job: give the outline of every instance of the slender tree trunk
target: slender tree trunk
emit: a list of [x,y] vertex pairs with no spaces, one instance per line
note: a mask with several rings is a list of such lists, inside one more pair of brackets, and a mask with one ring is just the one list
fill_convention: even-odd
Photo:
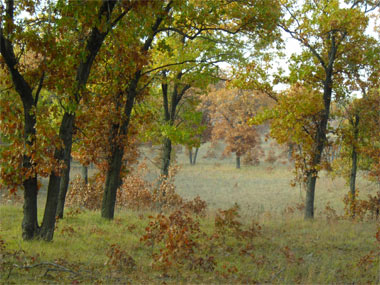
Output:
[[[56,219],[57,214],[62,214],[63,218],[63,212],[64,204],[66,193],[60,193],[61,188],[61,184],[64,186],[68,185],[69,174],[70,170],[70,160],[72,140],[73,130],[74,125],[75,115],[66,112],[63,117],[60,128],[60,138],[64,143],[64,149],[57,149],[55,153],[55,158],[60,161],[64,159],[65,165],[65,169],[66,175],[63,176],[63,179],[53,171],[49,179],[47,198],[46,202],[44,215],[39,237],[47,241],[51,241],[53,238]],[[61,213],[57,213],[58,207],[58,202],[59,198],[63,197],[63,200],[59,200]],[[62,189],[67,191],[67,187],[64,189]]]
[[307,183],[306,196],[305,219],[314,219],[314,201],[316,182],[318,171],[316,170],[321,161],[323,151],[327,140],[326,135],[327,130],[327,126],[330,115],[330,108],[332,95],[333,81],[333,68],[337,51],[336,40],[334,34],[331,38],[331,46],[329,52],[329,59],[327,64],[326,62],[324,67],[325,73],[325,79],[323,82],[324,91],[323,89],[323,99],[324,109],[321,113],[319,122],[318,120],[316,133],[314,139],[314,156],[311,163],[310,168],[311,170],[306,173]]
[[314,146],[315,151],[313,160],[312,161],[310,167],[311,170],[306,173],[306,196],[305,219],[314,219],[314,198],[315,194],[316,180],[318,175],[317,166],[320,164],[326,140],[326,136],[327,124],[329,117],[329,109],[330,105],[331,93],[327,103],[325,102],[326,109],[325,109],[320,121],[318,127],[314,141],[315,141]]
[[116,201],[117,190],[120,185],[120,172],[122,165],[122,159],[124,152],[123,147],[116,147],[112,155],[111,159],[109,163],[109,168],[106,179],[105,187],[102,204],[101,215],[103,218],[110,219],[114,219],[114,213]]
[[165,177],[168,177],[170,164],[171,160],[172,144],[171,140],[169,138],[165,137],[164,139],[163,148],[162,160],[161,169],[161,175]]
[[85,184],[86,186],[88,183],[88,166],[82,165],[81,168],[81,174],[83,181]]
[[353,218],[355,215],[355,201],[356,189],[356,185],[357,165],[357,153],[355,148],[353,148],[352,153],[352,161],[350,179],[350,185],[351,205],[351,217]]
[[73,134],[72,134],[75,121],[75,115],[69,115],[67,112],[67,118],[65,124],[68,124],[68,128],[62,138],[65,147],[63,160],[65,164],[65,168],[63,171],[59,187],[59,191],[57,209],[57,214],[58,218],[62,219],[64,215],[64,211],[65,201],[69,185],[70,178],[71,164],[71,160],[72,138]]
[[241,168],[241,161],[240,156],[236,154],[236,168],[239,169]]
[[[107,219],[113,219],[115,206],[117,189],[120,183],[120,174],[124,152],[124,146],[120,146],[116,145],[117,135],[127,136],[130,118],[134,103],[135,98],[137,94],[137,86],[141,77],[142,69],[135,71],[134,78],[130,81],[126,91],[127,99],[124,110],[123,118],[121,124],[119,133],[112,132],[110,143],[112,147],[111,155],[109,159],[109,168],[107,172],[106,183],[103,196],[101,216]],[[155,23],[152,27],[152,33],[145,41],[141,51],[145,52],[149,50],[160,25],[163,20],[163,15],[158,15]],[[169,12],[172,2],[169,2],[164,11]]]
[[288,160],[291,161],[292,161],[294,148],[294,144],[293,143],[289,143],[291,144],[288,144]]
[[[86,56],[80,63],[77,70],[76,79],[77,88],[73,94],[77,104],[79,104],[82,89],[86,86],[91,69],[93,63],[104,41],[110,30],[109,28],[104,31],[99,30],[98,27],[94,26],[91,31],[86,44]],[[70,132],[70,136],[66,136],[67,140],[64,139],[65,148],[64,159],[66,165],[66,169],[64,172],[62,182],[59,186],[59,207],[55,206],[58,216],[63,218],[64,205],[69,183],[70,165],[72,141],[72,132],[74,124],[75,114],[72,115],[72,124]],[[99,10],[98,19],[106,18],[109,22],[117,1],[109,1],[103,0]],[[49,227],[54,224],[50,218],[48,223]],[[55,193],[51,197],[56,197]]]
[[[314,219],[314,200],[316,183],[318,172],[316,169],[319,164],[320,164],[325,143],[326,139],[325,135],[327,127],[328,116],[324,115],[321,120],[316,136],[315,141],[315,145],[314,150],[315,148],[314,158],[310,167],[310,170],[306,174],[306,196],[305,215],[305,219]],[[325,114],[329,114],[326,111]]]
[[357,154],[356,145],[355,145],[358,139],[359,133],[358,124],[359,126],[359,118],[360,118],[358,114],[356,114],[355,117],[355,122],[353,122],[354,132],[354,142],[352,150],[352,156],[351,154],[352,161],[350,177],[350,184],[351,204],[351,217],[354,218],[355,214],[355,204],[356,186],[357,166]]
[[189,148],[188,152],[189,150],[189,159],[190,165],[193,165],[193,159],[192,148],[193,147]]
[[109,140],[111,147],[111,154],[108,160],[108,168],[103,196],[101,214],[102,217],[108,219],[113,219],[117,194],[117,190],[120,185],[121,179],[120,174],[122,166],[122,162],[124,153],[124,145],[118,145],[118,136],[127,136],[130,118],[134,103],[134,100],[137,94],[136,89],[140,77],[141,71],[135,73],[135,77],[130,84],[127,93],[127,100],[124,109],[124,114],[121,125],[115,124],[112,128]]
[[199,148],[198,146],[195,150],[194,156],[193,159],[193,163],[191,164],[195,165],[196,163],[198,153],[199,149]]
[[317,175],[316,177],[316,172],[309,171],[307,174],[306,187],[306,194],[305,213],[305,219],[313,219],[314,217],[314,204],[315,190]]

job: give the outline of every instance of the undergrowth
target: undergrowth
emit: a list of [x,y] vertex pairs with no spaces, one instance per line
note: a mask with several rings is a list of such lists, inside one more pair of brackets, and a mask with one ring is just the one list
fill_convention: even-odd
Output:
[[245,214],[243,219],[239,205],[235,204],[227,209],[207,210],[207,203],[198,196],[191,200],[183,198],[176,193],[174,179],[176,168],[168,177],[159,177],[160,183],[144,181],[142,173],[132,174],[125,179],[118,193],[117,218],[111,221],[102,219],[98,213],[102,194],[102,177],[96,177],[86,185],[79,179],[74,180],[70,188],[65,219],[57,221],[54,241],[49,243],[37,240],[26,242],[21,239],[22,208],[19,203],[0,206],[0,282],[29,284],[52,283],[90,284],[131,283],[250,283],[379,283],[380,226],[377,222],[379,211],[379,194],[366,200],[348,196],[344,197],[345,213],[338,212],[328,202],[314,221],[303,221],[302,216],[305,207],[302,202],[289,205],[278,215],[267,212],[263,219]]
[[12,283],[33,283],[52,282],[76,284],[81,283],[98,283],[102,284],[138,282],[159,283],[303,283],[374,283],[378,281],[380,232],[374,221],[353,221],[345,219],[331,219],[328,209],[324,218],[309,223],[289,214],[286,218],[269,220],[264,225],[254,221],[249,223],[241,220],[238,206],[208,214],[195,213],[183,207],[160,213],[156,212],[129,210],[120,210],[116,219],[112,221],[106,221],[100,218],[98,212],[76,208],[68,210],[65,219],[59,221],[53,242],[48,243],[41,241],[25,242],[21,240],[19,223],[22,218],[22,211],[20,207],[9,205],[1,207],[0,268],[1,282]]

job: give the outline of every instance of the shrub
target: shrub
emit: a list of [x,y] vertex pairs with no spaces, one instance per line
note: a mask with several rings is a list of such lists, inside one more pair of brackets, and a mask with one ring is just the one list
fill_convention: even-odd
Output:
[[141,241],[152,248],[153,267],[166,273],[172,268],[180,268],[185,267],[192,269],[202,269],[206,271],[212,271],[216,263],[212,257],[201,257],[197,254],[200,244],[196,241],[202,234],[198,222],[193,219],[187,211],[176,210],[169,215],[159,214],[156,217],[150,216],[151,221],[146,229],[145,234],[141,237]]
[[359,192],[357,189],[354,200],[350,192],[344,197],[343,201],[345,205],[345,216],[357,219],[363,221],[365,218],[370,219],[378,219],[380,210],[380,191],[374,196],[368,194],[368,200],[362,200],[358,198]]

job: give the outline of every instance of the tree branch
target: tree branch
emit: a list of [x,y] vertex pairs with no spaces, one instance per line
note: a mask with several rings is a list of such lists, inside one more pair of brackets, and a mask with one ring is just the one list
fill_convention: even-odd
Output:
[[37,104],[39,97],[39,95],[41,91],[43,86],[43,82],[45,77],[45,71],[43,71],[43,72],[40,79],[37,90],[36,91],[34,102],[35,106]]
[[313,47],[307,42],[303,39],[297,36],[299,35],[294,31],[292,31],[283,25],[282,24],[278,24],[278,26],[286,32],[294,39],[298,41],[303,45],[309,49],[318,60],[326,71],[327,67],[323,59],[318,53],[315,49],[314,47]]

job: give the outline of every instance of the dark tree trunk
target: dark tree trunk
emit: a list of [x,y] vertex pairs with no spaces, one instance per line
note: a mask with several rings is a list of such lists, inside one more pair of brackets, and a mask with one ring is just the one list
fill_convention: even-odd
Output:
[[292,161],[293,157],[294,148],[294,144],[293,143],[289,143],[288,146],[288,160],[291,161]]
[[101,214],[102,217],[108,219],[114,219],[114,213],[116,202],[117,189],[120,185],[120,173],[122,165],[122,160],[124,152],[123,147],[116,147],[113,153],[109,163],[109,168],[107,174],[104,193],[103,196]]
[[[41,90],[44,76],[42,75],[35,97],[33,97],[32,89],[21,74],[17,68],[17,61],[12,42],[3,33],[3,27],[0,25],[0,52],[11,75],[14,86],[22,101],[24,112],[24,143],[32,148],[35,142],[36,130],[35,131],[36,119],[34,110],[38,101],[38,95]],[[22,230],[22,236],[24,240],[29,240],[34,238],[38,233],[39,229],[37,215],[37,194],[38,192],[37,177],[34,170],[35,165],[33,163],[30,155],[26,154],[23,157],[22,167],[30,172],[30,176],[25,178],[23,182],[24,192],[24,198]],[[7,1],[6,16],[11,23],[13,20],[13,1]],[[7,31],[9,33],[12,29],[9,25]]]
[[[23,209],[24,215],[22,225],[22,235],[24,240],[30,240],[34,238],[38,234],[39,230],[37,214],[38,210],[37,205],[37,198],[38,192],[37,175],[33,174],[32,176],[27,178],[23,181],[24,191],[24,204]],[[35,131],[36,118],[32,110],[33,103],[31,106],[28,102],[23,101],[24,109],[24,140],[27,145],[32,146],[35,142],[36,129]],[[31,156],[25,155],[23,157],[23,168],[30,169],[34,174],[33,168],[34,166],[31,160]]]
[[193,157],[192,148],[189,148],[188,152],[189,150],[189,159],[190,165],[193,165]]
[[65,160],[65,168],[63,171],[60,182],[58,199],[57,210],[56,216],[61,220],[64,216],[64,211],[65,201],[68,189],[70,178],[71,162]]
[[306,182],[306,194],[305,213],[305,219],[313,219],[314,217],[314,205],[315,189],[317,176],[315,175],[318,173],[314,172],[311,171],[307,173]]
[[193,158],[193,163],[191,164],[195,165],[196,163],[198,153],[199,149],[199,148],[198,146],[195,150],[195,152]]
[[351,154],[352,161],[350,177],[350,185],[351,205],[351,217],[354,218],[355,214],[355,204],[356,186],[357,166],[357,161],[358,157],[355,143],[358,141],[359,131],[358,127],[360,118],[358,114],[356,114],[355,117],[355,121],[353,122],[354,132],[354,142],[352,148],[352,156]]
[[[103,43],[111,28],[111,26],[102,33],[95,25],[92,29],[86,44],[87,56],[81,61],[77,70],[76,81],[77,87],[73,95],[77,104],[79,104],[82,89],[86,86],[92,65]],[[72,115],[72,124],[69,137],[64,141],[65,148],[64,153],[64,159],[66,167],[63,174],[62,181],[59,182],[59,193],[57,197],[59,199],[58,204],[56,207],[56,214],[61,218],[63,218],[65,200],[69,184],[71,151],[72,145],[72,131],[74,126],[75,114]],[[103,0],[102,4],[99,10],[98,17],[99,20],[106,19],[109,24],[113,11],[117,2],[118,1]],[[52,219],[50,219],[49,225],[53,224]],[[51,197],[56,197],[55,193]],[[120,20],[123,17],[119,17]]]
[[68,113],[65,113],[61,126],[64,129],[62,133],[61,138],[63,140],[65,148],[62,159],[64,160],[65,166],[60,180],[59,189],[57,208],[56,215],[58,218],[62,219],[64,215],[64,210],[65,200],[68,189],[70,179],[71,161],[71,157],[72,141],[73,131],[75,120],[75,116]]
[[315,139],[315,145],[314,147],[315,151],[313,160],[310,166],[311,170],[306,173],[306,196],[305,219],[314,219],[314,198],[315,194],[316,180],[318,175],[318,171],[316,169],[319,164],[320,164],[324,147],[326,141],[326,137],[327,123],[329,115],[329,109],[327,110],[325,109],[320,122],[318,128]]
[[314,139],[314,155],[310,167],[311,170],[306,173],[307,185],[306,196],[305,219],[314,219],[314,199],[315,193],[316,181],[318,174],[317,168],[321,161],[323,151],[327,140],[326,136],[327,126],[330,115],[330,109],[332,93],[333,83],[333,68],[337,51],[335,35],[331,35],[331,46],[329,52],[328,63],[324,62],[322,58],[319,59],[325,71],[325,78],[323,81],[323,99],[324,109],[321,113],[319,121],[318,121],[316,133]]
[[171,160],[172,147],[172,143],[170,139],[168,138],[164,138],[163,149],[162,160],[161,171],[161,175],[165,177],[168,177],[170,164]]
[[119,145],[118,140],[118,136],[126,136],[134,103],[134,100],[137,94],[136,90],[137,88],[137,84],[141,75],[141,71],[135,74],[135,78],[130,85],[127,94],[128,98],[123,111],[124,115],[122,120],[121,125],[117,124],[113,125],[109,139],[111,147],[111,154],[108,160],[108,168],[103,196],[101,214],[102,217],[108,219],[113,219],[117,194],[117,190],[121,183],[121,179],[120,174],[122,166],[124,151],[124,145]]
[[[106,178],[106,183],[103,196],[101,216],[107,219],[113,219],[116,200],[117,189],[120,184],[120,173],[122,165],[122,160],[124,153],[124,146],[117,146],[117,135],[126,136],[128,132],[128,128],[130,120],[131,113],[137,93],[137,86],[141,77],[142,69],[140,69],[135,72],[134,77],[129,83],[126,91],[127,99],[124,110],[123,118],[121,123],[119,133],[112,130],[110,138],[111,152],[109,160],[109,167]],[[142,48],[142,52],[147,52],[150,48],[159,27],[163,19],[164,14],[160,14],[157,18],[154,25],[152,26],[151,35],[146,39]],[[166,14],[171,8],[172,2],[169,2],[164,11]]]
[[236,168],[239,169],[241,168],[241,161],[240,156],[236,154]]
[[356,189],[356,185],[357,165],[357,153],[355,148],[353,148],[352,153],[352,161],[350,179],[350,187],[351,205],[351,217],[354,217],[355,215],[355,201]]
[[62,214],[63,218],[64,199],[66,194],[65,192],[63,196],[63,201],[61,200],[59,201],[62,212],[58,213],[58,198],[62,196],[60,192],[62,184],[68,183],[70,168],[70,162],[72,139],[75,116],[74,114],[70,114],[66,112],[63,117],[60,128],[60,133],[59,131],[60,138],[64,143],[64,149],[57,149],[55,152],[55,158],[60,161],[64,160],[66,168],[64,170],[63,179],[53,171],[50,176],[49,180],[47,197],[44,216],[39,236],[43,239],[50,242],[53,238],[56,219],[56,215]]
[[30,240],[34,238],[38,233],[39,229],[37,215],[37,177],[33,177],[23,181],[24,191],[24,200],[23,211],[22,232],[22,236],[24,240]]
[[[168,97],[168,85],[166,81],[166,73],[164,70],[163,74],[162,93],[163,97],[164,117],[165,121],[168,125],[173,126],[175,122],[176,118],[177,107],[182,98],[185,93],[190,87],[190,85],[185,85],[181,88],[178,82],[174,84],[172,92],[170,98],[170,103]],[[172,143],[171,138],[165,137],[163,141],[163,152],[161,168],[161,174],[165,180],[168,175],[171,159],[172,147]],[[176,75],[176,80],[180,81],[183,75],[181,71]],[[191,147],[189,151],[190,159],[190,163],[193,164]],[[161,184],[162,180],[158,183]]]
[[88,166],[82,165],[81,168],[81,174],[84,184],[87,185],[88,183]]

